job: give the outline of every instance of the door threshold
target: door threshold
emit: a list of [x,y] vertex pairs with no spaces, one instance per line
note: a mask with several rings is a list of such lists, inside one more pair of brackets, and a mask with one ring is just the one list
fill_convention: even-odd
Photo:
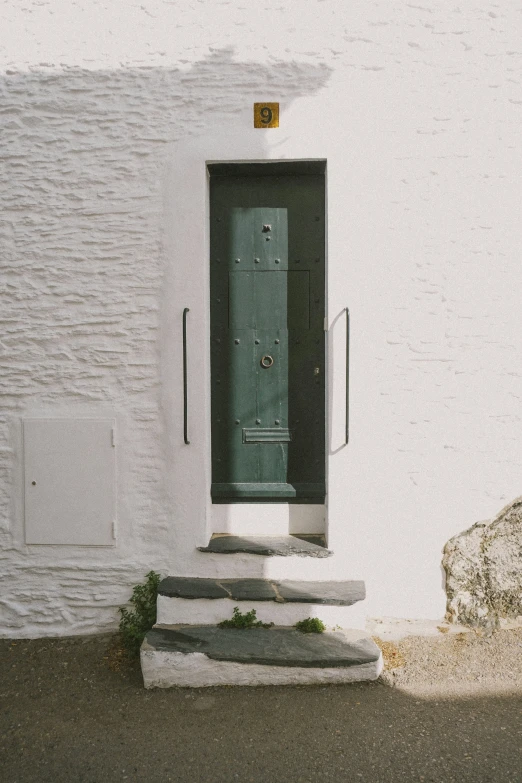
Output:
[[296,503],[311,503],[320,504],[325,502],[325,483],[241,483],[212,483],[212,503],[263,502],[274,503],[281,502]]
[[325,547],[298,537],[294,535],[278,536],[240,536],[225,534],[214,534],[206,547],[196,547],[201,552],[219,554],[250,554],[264,556],[293,556],[323,558],[331,556],[333,552]]

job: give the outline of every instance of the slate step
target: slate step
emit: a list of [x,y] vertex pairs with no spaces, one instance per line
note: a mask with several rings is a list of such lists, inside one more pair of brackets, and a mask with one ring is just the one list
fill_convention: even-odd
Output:
[[377,679],[382,669],[382,656],[378,646],[361,630],[343,630],[320,634],[304,634],[291,628],[279,627],[268,629],[256,628],[247,630],[221,629],[214,626],[154,627],[147,635],[141,649],[141,665],[146,688],[179,686],[198,687],[221,685],[317,684],[348,682]]
[[235,602],[249,602],[240,609],[245,612],[255,607],[258,619],[264,622],[273,622],[279,625],[294,625],[297,621],[310,617],[318,617],[327,625],[346,627],[353,622],[349,607],[365,598],[365,584],[362,580],[342,581],[323,581],[313,582],[288,580],[280,581],[259,578],[221,579],[182,577],[167,577],[160,582],[158,593],[158,623],[170,625],[177,624],[215,624],[232,616],[232,610]]
[[198,547],[199,551],[208,553],[231,554],[239,553],[266,556],[291,556],[324,558],[330,556],[334,553],[323,546],[311,541],[311,536],[306,540],[293,536],[260,536],[246,537],[224,534],[219,534],[211,537],[207,547]]
[[275,601],[280,603],[293,602],[335,605],[341,606],[350,605],[365,598],[365,585],[363,580],[310,582],[286,580],[282,581],[251,578],[229,579],[217,579],[193,577],[166,577],[159,583],[158,592],[161,596],[189,599],[221,599],[226,598],[236,601]]

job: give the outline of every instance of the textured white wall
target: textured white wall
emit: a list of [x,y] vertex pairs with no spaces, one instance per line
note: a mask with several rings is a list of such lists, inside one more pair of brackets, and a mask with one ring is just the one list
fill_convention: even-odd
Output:
[[[328,157],[329,315],[332,332],[331,364],[336,377],[343,374],[342,324],[336,317],[347,303],[353,312],[351,446],[330,456],[328,521],[336,575],[367,580],[367,611],[371,616],[438,617],[445,610],[440,571],[441,548],[448,538],[471,523],[491,516],[520,492],[521,394],[520,222],[521,12],[512,3],[408,6],[400,2],[201,3],[146,0],[138,7],[112,0],[100,4],[52,2],[5,5],[0,13],[1,241],[0,371],[0,623],[3,635],[82,633],[113,627],[131,585],[152,568],[165,573],[200,573],[218,566],[193,551],[209,533],[209,504],[201,489],[208,482],[206,389],[208,385],[204,159]],[[118,542],[114,549],[26,546],[23,539],[21,416],[116,417],[118,424]],[[202,409],[191,453],[180,447],[179,313],[186,304],[199,327],[191,334]],[[282,102],[281,128],[277,131],[253,131],[251,102],[265,98]],[[341,391],[333,384],[332,452],[341,430]]]

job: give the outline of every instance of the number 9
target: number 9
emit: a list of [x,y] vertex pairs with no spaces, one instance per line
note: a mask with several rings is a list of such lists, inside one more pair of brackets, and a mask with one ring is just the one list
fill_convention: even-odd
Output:
[[273,114],[271,109],[268,107],[264,107],[260,110],[261,122],[266,125],[267,125],[271,123],[273,118]]

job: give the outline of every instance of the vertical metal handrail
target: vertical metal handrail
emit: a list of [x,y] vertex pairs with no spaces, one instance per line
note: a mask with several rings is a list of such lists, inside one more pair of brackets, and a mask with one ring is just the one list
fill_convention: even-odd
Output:
[[183,313],[183,402],[184,424],[184,443],[187,445],[191,444],[188,438],[188,411],[187,388],[187,313],[189,312],[189,308],[184,308]]
[[345,388],[346,388],[345,435],[345,445],[348,445],[349,439],[349,369],[350,347],[350,317],[349,308],[345,307],[346,321],[346,378],[345,380],[346,384]]

